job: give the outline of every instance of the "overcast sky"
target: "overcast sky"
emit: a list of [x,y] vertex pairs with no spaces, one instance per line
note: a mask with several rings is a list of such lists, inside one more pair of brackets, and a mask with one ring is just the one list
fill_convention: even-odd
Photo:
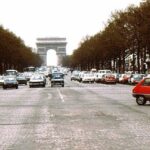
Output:
[[97,33],[104,28],[104,24],[106,24],[111,15],[111,12],[114,12],[116,10],[122,10],[126,8],[131,4],[137,5],[143,0],[0,0],[0,23],[4,28],[8,29],[13,32],[23,40],[27,46],[32,46],[30,47],[36,48],[36,38],[41,37],[66,37],[68,42],[67,47],[67,54],[71,54],[73,50],[77,48],[81,40],[87,35],[91,36]]

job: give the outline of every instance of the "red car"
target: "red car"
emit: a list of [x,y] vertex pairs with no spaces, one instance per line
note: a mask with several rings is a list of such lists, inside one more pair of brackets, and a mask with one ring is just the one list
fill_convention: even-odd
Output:
[[106,83],[111,83],[116,84],[116,79],[114,75],[112,74],[106,74],[102,76],[101,82]]
[[143,105],[147,102],[145,101],[150,101],[150,78],[145,78],[140,82],[133,88],[132,93],[133,97],[137,98],[136,99],[136,101],[138,105]]

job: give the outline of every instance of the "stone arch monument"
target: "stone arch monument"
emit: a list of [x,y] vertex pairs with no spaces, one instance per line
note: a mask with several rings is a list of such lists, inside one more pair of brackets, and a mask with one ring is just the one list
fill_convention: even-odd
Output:
[[66,44],[67,46],[66,38],[54,37],[50,37],[48,38],[37,38],[36,47],[37,45],[37,52],[42,59],[43,61],[43,65],[46,65],[47,63],[47,51],[52,49],[55,50],[58,57],[58,65],[61,65],[62,58],[65,56],[66,56]]

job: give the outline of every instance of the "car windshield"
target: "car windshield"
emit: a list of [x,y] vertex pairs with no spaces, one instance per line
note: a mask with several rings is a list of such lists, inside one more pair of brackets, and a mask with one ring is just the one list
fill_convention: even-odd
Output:
[[43,78],[40,76],[34,76],[30,79],[35,80],[41,80]]
[[150,78],[148,78],[146,79],[145,80],[143,84],[143,85],[148,86],[150,86]]
[[17,75],[17,71],[15,70],[6,70],[6,75]]
[[65,76],[63,74],[59,73],[54,73],[56,74],[52,74],[52,79],[61,79]]
[[16,79],[12,77],[10,78],[5,78],[5,81],[14,81]]

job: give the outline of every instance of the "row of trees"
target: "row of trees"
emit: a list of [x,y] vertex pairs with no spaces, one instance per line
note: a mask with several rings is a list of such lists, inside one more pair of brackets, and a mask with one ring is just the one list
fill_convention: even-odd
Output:
[[22,40],[13,33],[8,30],[4,29],[1,25],[0,27],[0,73],[5,73],[3,72],[7,69],[16,69],[20,71],[22,71],[24,67],[25,67],[33,65],[33,66],[37,66],[41,65],[42,61],[38,54],[33,53],[31,48],[26,46]]
[[[117,11],[113,13],[106,26],[104,30],[100,32],[93,36],[88,36],[82,41],[77,49],[73,53],[70,57],[65,59],[65,63],[66,61],[72,67],[77,67],[81,69],[89,69],[93,68],[101,69],[106,68],[114,70],[119,72],[123,72],[128,69],[135,71],[142,72],[146,70],[145,66],[146,60],[150,55],[150,0],[146,0],[141,3],[140,6],[129,6],[126,10],[122,11]],[[130,57],[130,62],[129,60]]]

